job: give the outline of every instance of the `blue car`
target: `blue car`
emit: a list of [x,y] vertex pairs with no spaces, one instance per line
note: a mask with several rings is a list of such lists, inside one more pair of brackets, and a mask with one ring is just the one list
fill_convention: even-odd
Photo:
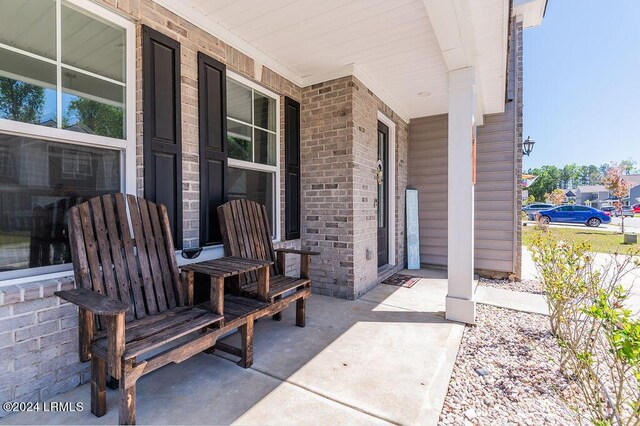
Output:
[[564,223],[575,223],[584,224],[591,227],[598,227],[602,223],[607,224],[611,222],[611,218],[604,213],[604,212],[594,208],[580,205],[566,205],[546,210],[543,210],[538,213],[541,222],[547,224],[551,222]]

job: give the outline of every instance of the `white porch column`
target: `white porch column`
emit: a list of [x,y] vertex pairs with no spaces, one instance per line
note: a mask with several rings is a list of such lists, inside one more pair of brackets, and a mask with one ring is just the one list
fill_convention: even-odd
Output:
[[448,294],[446,300],[446,319],[475,324],[474,277],[474,189],[472,173],[473,150],[472,141],[475,134],[475,76],[473,67],[452,70],[448,74],[449,103],[448,112]]

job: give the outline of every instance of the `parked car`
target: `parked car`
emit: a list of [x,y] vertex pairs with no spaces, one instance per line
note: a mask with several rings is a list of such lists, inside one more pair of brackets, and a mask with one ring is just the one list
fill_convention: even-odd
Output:
[[635,214],[640,214],[640,203],[636,204],[632,206]]
[[608,216],[612,216],[615,210],[615,207],[611,206],[605,206],[607,207],[602,207],[601,211],[602,211]]
[[626,217],[634,217],[635,213],[634,214],[634,209],[630,206],[623,206],[622,211],[618,211],[617,209],[614,209],[613,215],[617,217],[623,216]]
[[523,207],[522,211],[526,213],[529,220],[535,220],[536,213],[543,210],[547,210],[552,208],[556,206],[554,204],[542,203],[533,203]]
[[598,227],[602,223],[607,224],[611,222],[611,218],[602,211],[590,207],[579,205],[567,205],[541,211],[538,213],[541,222],[547,224],[551,222],[564,223],[581,223],[591,227]]

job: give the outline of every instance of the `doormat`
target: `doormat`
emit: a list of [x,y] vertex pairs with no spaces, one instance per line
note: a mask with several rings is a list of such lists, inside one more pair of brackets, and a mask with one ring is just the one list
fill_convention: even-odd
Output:
[[384,284],[397,286],[401,287],[410,288],[414,286],[421,278],[408,275],[400,274],[396,274],[381,282]]

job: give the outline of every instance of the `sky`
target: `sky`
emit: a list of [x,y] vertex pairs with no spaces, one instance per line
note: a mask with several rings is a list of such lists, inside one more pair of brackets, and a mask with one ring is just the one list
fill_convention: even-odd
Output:
[[640,11],[640,0],[548,0],[546,14],[540,27],[526,29],[523,36],[524,48],[524,95],[524,140],[529,136],[537,142],[530,157],[524,157],[523,169],[551,164],[561,166],[568,163],[600,165],[607,162],[631,158],[640,164],[640,27],[637,22]]

